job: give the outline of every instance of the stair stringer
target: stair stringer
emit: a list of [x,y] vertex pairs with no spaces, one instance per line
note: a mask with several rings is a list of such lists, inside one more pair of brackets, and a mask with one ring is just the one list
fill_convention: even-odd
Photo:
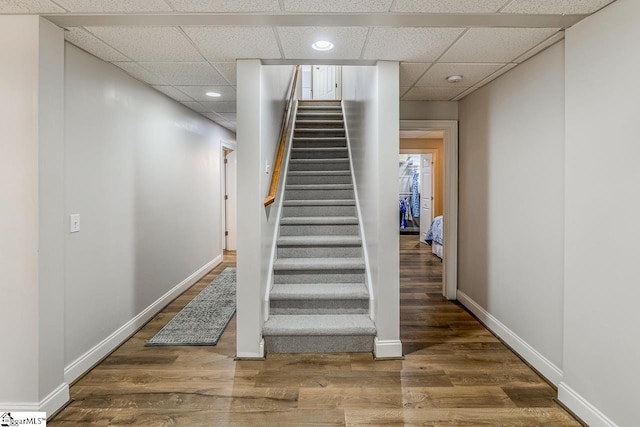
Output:
[[365,264],[365,284],[369,293],[369,315],[371,319],[375,323],[376,316],[375,309],[375,293],[374,295],[371,279],[371,272],[370,261],[364,228],[357,183],[354,171],[353,162],[353,158],[347,120],[345,110],[344,101],[341,101],[342,111],[345,131],[345,135],[348,152],[350,171],[353,184],[353,189],[358,222],[359,232],[362,244],[363,257]]
[[285,152],[283,160],[284,167],[281,171],[281,178],[276,193],[276,200],[275,204],[276,209],[275,228],[271,248],[270,259],[266,277],[267,284],[263,302],[263,321],[267,322],[270,312],[270,294],[274,284],[274,264],[277,258],[277,243],[280,232],[280,223],[283,209],[284,195],[284,190],[286,183],[293,139],[298,110],[298,100],[295,100],[292,107],[293,111],[291,121],[294,125],[289,127],[286,142]]

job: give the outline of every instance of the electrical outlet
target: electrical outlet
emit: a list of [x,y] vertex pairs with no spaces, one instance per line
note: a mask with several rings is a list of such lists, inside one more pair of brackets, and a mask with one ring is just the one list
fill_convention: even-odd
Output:
[[80,232],[80,214],[71,214],[70,217],[70,233]]
[[268,162],[265,162],[265,173],[268,174],[269,174],[270,170],[270,166]]

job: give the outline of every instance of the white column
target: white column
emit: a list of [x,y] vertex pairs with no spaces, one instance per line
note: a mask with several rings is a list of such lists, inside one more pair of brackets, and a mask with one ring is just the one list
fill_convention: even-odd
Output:
[[378,200],[377,239],[380,245],[378,252],[378,279],[376,301],[376,318],[377,336],[375,344],[376,357],[402,357],[402,346],[400,341],[399,286],[399,245],[397,221],[397,162],[399,151],[399,63],[383,61],[377,63],[378,162],[377,169],[378,175],[377,190],[379,195]]
[[262,252],[262,217],[264,196],[261,185],[262,173],[260,140],[261,132],[260,102],[261,86],[261,64],[259,60],[238,60],[237,65],[237,158],[238,165],[237,182],[237,221],[238,225],[237,242],[237,357],[254,358],[263,357],[263,349],[261,333],[262,323],[262,305],[261,284],[263,279],[261,274]]
[[69,398],[68,385],[64,383],[64,221],[63,213],[64,43],[63,30],[36,16],[0,16],[0,55],[3,59],[0,76],[0,191],[3,207],[0,211],[0,279],[3,301],[0,335],[4,348],[0,355],[0,377],[4,383],[0,390],[0,408],[8,410],[39,410],[51,413],[63,405]]

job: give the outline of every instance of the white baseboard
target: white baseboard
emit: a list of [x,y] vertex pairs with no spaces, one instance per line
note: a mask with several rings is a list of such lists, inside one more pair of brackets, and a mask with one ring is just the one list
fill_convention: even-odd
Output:
[[53,391],[40,402],[0,402],[0,407],[3,411],[22,412],[45,412],[49,416],[57,411],[65,405],[70,400],[69,387],[68,383],[62,383]]
[[206,273],[221,263],[224,257],[221,254],[214,259],[206,264],[180,283],[166,293],[144,310],[132,319],[115,331],[101,342],[67,366],[64,371],[64,379],[68,385],[80,377],[127,339],[169,303],[187,289],[194,284]]
[[563,375],[562,370],[541,354],[534,348],[521,338],[462,291],[457,290],[457,300],[473,313],[483,324],[500,338],[544,376],[549,381],[556,386],[562,381]]
[[591,427],[617,427],[617,425],[563,381],[558,386],[558,399],[568,408],[584,422]]
[[376,337],[374,341],[374,354],[377,359],[394,358],[402,358],[402,345],[400,340],[380,340]]
[[236,357],[236,358],[241,359],[247,359],[245,360],[256,359],[260,360],[264,359],[265,353],[265,345],[264,338],[262,338],[259,344],[259,348],[257,353],[251,352],[237,352]]

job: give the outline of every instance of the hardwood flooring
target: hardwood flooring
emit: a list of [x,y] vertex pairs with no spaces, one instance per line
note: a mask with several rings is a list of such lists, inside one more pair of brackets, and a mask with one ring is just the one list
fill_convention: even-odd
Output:
[[225,267],[235,265],[234,253],[225,254],[225,261],[172,303],[119,348],[71,387],[72,403],[49,422],[50,426],[88,425],[103,426],[111,425],[160,426],[168,425],[207,426],[394,425],[457,426],[580,426],[578,422],[553,400],[557,392],[470,315],[461,305],[445,300],[441,295],[441,262],[414,236],[400,236],[401,284],[401,335],[405,356],[404,360],[374,361],[371,354],[325,354],[269,355],[265,361],[235,361],[235,318],[230,323],[216,347],[144,347],[145,343]]

